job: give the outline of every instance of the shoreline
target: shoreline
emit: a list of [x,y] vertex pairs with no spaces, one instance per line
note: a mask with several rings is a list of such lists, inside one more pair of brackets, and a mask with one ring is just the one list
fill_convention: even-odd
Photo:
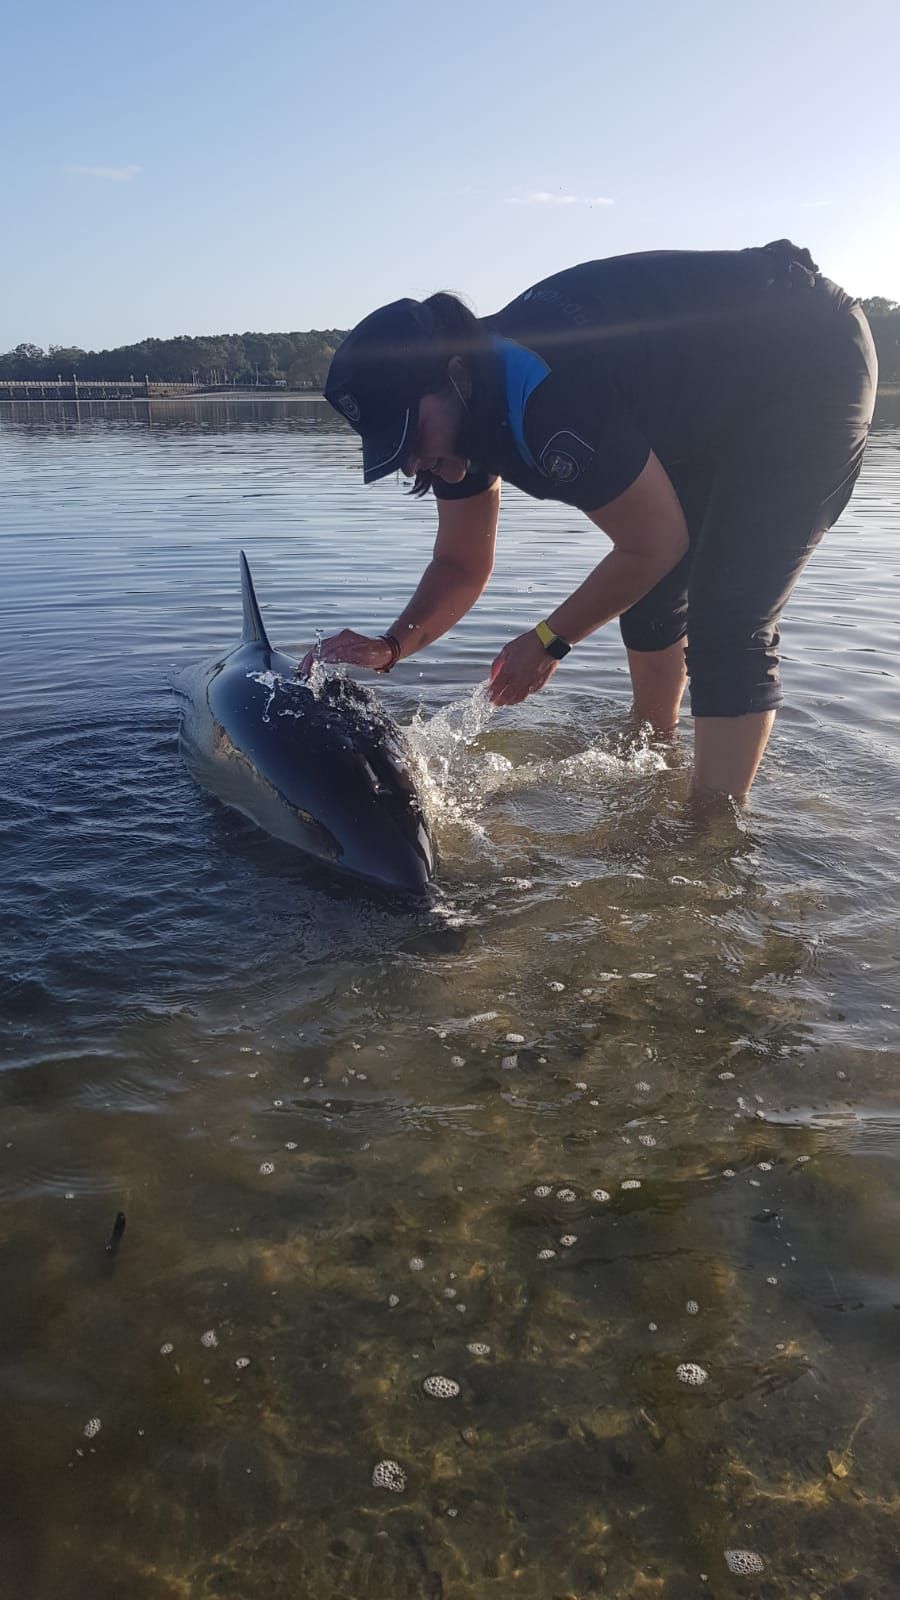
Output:
[[202,403],[207,404],[239,402],[272,403],[295,402],[326,403],[324,393],[320,391],[300,390],[258,391],[254,388],[237,389],[225,391],[184,390],[178,393],[110,396],[95,396],[81,392],[66,396],[12,395],[0,393],[0,405],[39,405],[43,404],[66,405],[129,405]]
[[[0,405],[44,405],[48,404],[69,405],[182,405],[187,403],[224,404],[235,402],[264,404],[291,403],[327,403],[323,392],[307,390],[273,390],[237,389],[232,390],[200,391],[186,391],[176,394],[149,395],[97,398],[80,394],[76,397],[20,396],[0,395]],[[900,396],[900,383],[889,383],[877,386],[876,398],[895,398]]]

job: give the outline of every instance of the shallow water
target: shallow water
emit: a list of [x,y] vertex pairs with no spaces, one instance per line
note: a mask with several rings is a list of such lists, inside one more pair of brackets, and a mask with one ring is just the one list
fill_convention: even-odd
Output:
[[[900,1096],[897,1091],[900,828],[900,429],[876,431],[856,497],[803,576],[784,629],[788,699],[747,816],[698,834],[684,819],[689,722],[679,749],[631,733],[624,656],[614,628],[577,650],[541,697],[493,716],[476,691],[498,646],[556,603],[593,563],[598,535],[566,509],[506,496],[497,570],[486,598],[454,633],[378,686],[424,762],[441,858],[439,905],[417,920],[310,868],[194,787],[179,757],[169,674],[238,636],[238,548],[247,548],[272,641],[296,654],[320,628],[387,626],[431,549],[431,512],[389,483],[361,491],[353,443],[304,406],[249,412],[105,418],[0,416],[0,817],[5,869],[0,887],[0,1235],[7,1307],[0,1323],[4,1481],[0,1512],[6,1588],[38,1600],[456,1597],[892,1597],[899,1589],[896,1407],[900,1398]],[[371,1483],[382,1461],[401,1466],[402,1493]],[[128,1224],[115,1258],[104,1249],[120,1209]]]

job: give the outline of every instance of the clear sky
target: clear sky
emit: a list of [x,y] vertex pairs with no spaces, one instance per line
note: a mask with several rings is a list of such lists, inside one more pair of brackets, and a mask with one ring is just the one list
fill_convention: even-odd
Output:
[[900,139],[897,111],[900,0],[876,0],[861,8],[829,0],[461,0],[453,6],[403,0],[114,0],[34,0],[4,7],[0,182],[3,227],[0,350],[24,340],[98,348],[156,335],[347,326],[384,300],[446,288],[464,292],[483,314],[547,273],[592,257],[652,248],[735,248],[787,235],[808,246],[824,270],[857,294],[900,297]]

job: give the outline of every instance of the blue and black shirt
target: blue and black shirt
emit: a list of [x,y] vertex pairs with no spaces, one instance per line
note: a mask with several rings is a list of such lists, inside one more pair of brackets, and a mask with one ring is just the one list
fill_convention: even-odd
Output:
[[468,422],[464,445],[471,467],[460,485],[433,482],[437,499],[463,499],[483,491],[498,476],[536,498],[558,500],[589,512],[609,503],[636,481],[652,450],[670,473],[711,466],[733,446],[743,421],[780,387],[784,374],[815,347],[817,317],[796,314],[822,299],[812,294],[818,273],[807,252],[782,240],[775,245],[732,252],[651,252],[597,260],[563,271],[531,287],[481,324],[491,337],[485,390]]

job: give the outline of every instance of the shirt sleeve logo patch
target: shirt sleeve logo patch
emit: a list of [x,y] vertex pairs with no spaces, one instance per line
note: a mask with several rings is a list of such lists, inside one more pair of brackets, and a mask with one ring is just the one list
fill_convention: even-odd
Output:
[[540,456],[539,461],[541,472],[555,483],[566,486],[574,483],[591,464],[595,451],[580,436],[568,430],[562,430],[553,435],[547,442]]
[[337,405],[351,423],[357,423],[360,419],[360,407],[355,397],[349,393],[344,393],[337,398]]

